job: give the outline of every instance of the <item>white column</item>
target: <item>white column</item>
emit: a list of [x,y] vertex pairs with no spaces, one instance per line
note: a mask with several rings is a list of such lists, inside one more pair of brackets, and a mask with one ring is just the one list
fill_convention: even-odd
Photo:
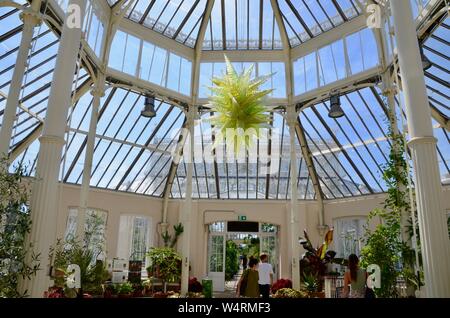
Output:
[[10,144],[12,136],[13,127],[19,102],[20,94],[24,76],[27,65],[28,56],[31,48],[34,28],[40,23],[40,17],[39,12],[41,1],[37,0],[32,2],[31,7],[24,10],[20,16],[23,22],[23,27],[21,40],[9,90],[0,131],[0,156],[8,156]]
[[184,229],[182,237],[182,264],[181,287],[181,294],[182,296],[186,295],[188,291],[189,275],[190,251],[192,216],[192,182],[193,172],[194,150],[194,130],[195,122],[194,122],[196,107],[192,105],[189,108],[187,122],[187,127],[189,130],[189,143],[187,147],[188,151],[184,152],[184,160],[186,160],[187,169],[186,180],[186,191],[184,205],[184,211],[182,217]]
[[77,232],[76,232],[78,239],[83,240],[85,232],[84,227],[86,215],[86,211],[88,206],[88,200],[91,176],[93,156],[94,152],[95,140],[98,117],[98,113],[101,99],[104,95],[104,78],[103,74],[99,73],[97,80],[91,91],[91,95],[93,96],[91,117],[89,129],[87,137],[85,156],[82,183],[80,195],[80,203],[78,211],[77,224]]
[[[48,254],[50,245],[54,245],[56,238],[56,227],[58,192],[58,177],[65,131],[68,113],[71,101],[72,84],[76,67],[76,62],[80,47],[81,35],[81,28],[76,27],[71,23],[64,23],[48,102],[48,107],[42,136],[40,140],[40,148],[36,172],[36,178],[33,188],[31,206],[32,227],[29,239],[34,246],[35,253],[40,253],[40,260],[41,268],[25,288],[32,297],[42,297],[49,286],[50,282],[48,274],[49,266]],[[66,17],[67,22],[73,22],[79,19],[80,24],[75,26],[82,26],[86,4],[86,0],[71,0],[68,8],[76,8],[75,12],[67,12]],[[81,13],[78,17],[77,12]]]
[[290,183],[291,181],[290,189],[291,193],[290,216],[290,229],[291,235],[290,246],[292,258],[291,261],[291,267],[293,288],[299,290],[300,288],[300,279],[299,260],[300,254],[299,233],[300,229],[299,227],[298,204],[298,188],[297,184],[298,180],[298,168],[296,150],[295,142],[296,136],[296,132],[295,128],[297,123],[297,114],[295,110],[295,106],[287,106],[287,119],[290,135]]
[[442,190],[436,150],[436,140],[433,134],[429,104],[425,83],[416,31],[409,1],[390,1],[394,23],[398,54],[406,107],[406,113],[408,124],[408,129],[411,139],[408,144],[411,150],[415,173],[415,181],[419,224],[425,281],[425,291],[427,297],[450,297],[450,267],[449,242],[446,218],[441,202]]

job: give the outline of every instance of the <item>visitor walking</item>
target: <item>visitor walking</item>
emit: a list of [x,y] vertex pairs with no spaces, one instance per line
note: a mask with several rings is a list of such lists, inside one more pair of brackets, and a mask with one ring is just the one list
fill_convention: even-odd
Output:
[[238,296],[253,298],[259,298],[260,294],[258,282],[259,278],[258,269],[257,271],[258,262],[254,257],[249,260],[248,266],[249,268],[244,271],[237,285],[236,294]]
[[261,254],[260,256],[260,260],[261,262],[258,267],[259,279],[259,289],[262,296],[262,298],[269,298],[270,296],[270,289],[273,283],[273,270],[272,265],[268,262],[269,258],[267,254]]
[[[344,278],[344,292],[342,296],[352,298],[364,298],[365,294],[367,274],[364,270],[359,268],[359,260],[356,254],[350,254],[348,261],[348,266],[349,270],[345,273]],[[349,286],[351,287],[349,291]]]

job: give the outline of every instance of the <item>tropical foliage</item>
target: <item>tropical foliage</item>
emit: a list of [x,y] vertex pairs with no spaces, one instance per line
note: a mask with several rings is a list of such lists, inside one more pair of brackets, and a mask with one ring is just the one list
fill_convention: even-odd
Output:
[[[210,120],[212,126],[218,131],[215,146],[226,136],[227,129],[232,129],[237,135],[231,140],[227,140],[227,145],[237,153],[244,146],[250,147],[253,139],[259,137],[261,128],[269,128],[270,117],[267,113],[268,109],[264,104],[264,98],[272,92],[272,89],[263,89],[259,88],[274,74],[253,78],[252,73],[254,69],[254,65],[244,70],[239,74],[225,55],[226,69],[226,73],[221,77],[214,77],[212,81],[213,85],[211,88],[212,95],[209,99],[208,105],[215,114]],[[238,133],[240,129],[242,133]]]
[[225,280],[229,281],[233,279],[234,275],[238,274],[239,268],[239,252],[237,244],[232,240],[227,240],[226,245],[226,258],[225,263],[226,261],[225,272]]
[[[53,261],[55,287],[63,289],[65,297],[83,297],[84,293],[99,295],[103,293],[102,284],[109,278],[109,274],[103,261],[98,260],[92,261],[95,259],[94,252],[92,249],[86,247],[85,243],[72,237],[65,241],[58,240],[55,246],[51,246],[49,258]],[[67,270],[69,264],[77,264],[80,268],[80,278],[81,288],[78,290],[67,288],[67,278],[72,273]]]
[[304,231],[304,237],[300,239],[300,243],[306,251],[302,257],[300,263],[301,273],[301,277],[304,281],[308,277],[313,277],[318,280],[319,284],[318,288],[321,289],[323,283],[323,279],[326,273],[327,268],[327,264],[331,263],[342,264],[346,263],[341,259],[335,258],[336,252],[332,251],[328,251],[328,246],[332,243],[333,237],[333,229],[329,229],[325,235],[323,244],[317,248],[314,248],[312,244],[306,231]]
[[273,284],[271,288],[271,291],[274,295],[279,289],[288,288],[292,288],[292,281],[289,279],[279,279]]
[[23,179],[25,168],[20,165],[16,167],[14,173],[10,173],[3,167],[7,166],[6,159],[1,159],[0,162],[0,272],[0,298],[7,297],[26,297],[27,291],[21,292],[19,289],[19,283],[20,279],[30,279],[40,267],[39,259],[39,255],[34,253],[32,244],[26,243],[26,238],[31,229],[31,224],[30,211],[27,188]]
[[247,258],[253,257],[254,258],[259,258],[260,252],[260,240],[258,237],[254,237],[250,235],[248,235],[248,236],[244,238],[243,243],[240,247],[241,254],[247,256]]
[[173,248],[163,247],[160,248],[152,247],[148,253],[150,260],[151,265],[147,270],[155,274],[166,282],[175,282],[180,280],[181,276],[181,270],[182,258]]
[[[397,277],[402,276],[411,284],[418,286],[420,285],[418,278],[413,272],[414,256],[414,251],[402,239],[401,214],[411,209],[406,190],[406,186],[408,182],[407,165],[404,155],[404,139],[402,135],[394,133],[390,130],[389,135],[392,144],[388,161],[383,168],[383,173],[382,177],[388,187],[387,195],[382,209],[375,209],[369,215],[365,235],[366,243],[361,252],[362,259],[360,264],[363,268],[371,264],[376,264],[380,266],[381,274],[381,287],[374,290],[377,297],[397,297],[398,293],[396,287]],[[378,218],[383,221],[374,230],[370,230],[369,223],[373,218]]]
[[178,240],[179,236],[183,233],[184,229],[183,225],[180,223],[178,224],[173,226],[174,232],[173,236],[168,233],[170,232],[166,231],[166,232],[161,234],[162,238],[164,242],[164,246],[167,247],[174,248]]
[[297,290],[290,288],[281,288],[275,293],[274,298],[308,298],[308,296],[305,292]]

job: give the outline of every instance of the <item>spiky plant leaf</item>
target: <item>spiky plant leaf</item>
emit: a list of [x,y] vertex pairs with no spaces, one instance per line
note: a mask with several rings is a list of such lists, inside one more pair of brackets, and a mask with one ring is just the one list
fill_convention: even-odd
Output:
[[221,77],[214,77],[212,81],[213,85],[210,89],[212,94],[209,98],[209,107],[216,113],[209,120],[216,131],[216,140],[213,146],[214,148],[224,139],[226,139],[227,129],[231,129],[236,132],[245,132],[242,135],[238,133],[231,140],[227,140],[227,147],[231,147],[236,154],[241,149],[250,147],[255,139],[259,137],[260,129],[265,128],[270,128],[270,117],[268,113],[269,108],[264,105],[265,98],[274,90],[272,89],[263,90],[259,88],[274,75],[273,74],[252,78],[253,65],[238,74],[228,58],[225,55],[226,69],[226,73]]

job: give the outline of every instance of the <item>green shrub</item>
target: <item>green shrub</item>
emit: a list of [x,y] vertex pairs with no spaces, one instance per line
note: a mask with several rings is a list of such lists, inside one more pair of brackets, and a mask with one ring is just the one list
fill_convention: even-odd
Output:
[[233,241],[229,239],[226,243],[226,258],[225,275],[225,279],[228,281],[232,280],[234,276],[238,273],[239,269],[239,253],[237,244]]

